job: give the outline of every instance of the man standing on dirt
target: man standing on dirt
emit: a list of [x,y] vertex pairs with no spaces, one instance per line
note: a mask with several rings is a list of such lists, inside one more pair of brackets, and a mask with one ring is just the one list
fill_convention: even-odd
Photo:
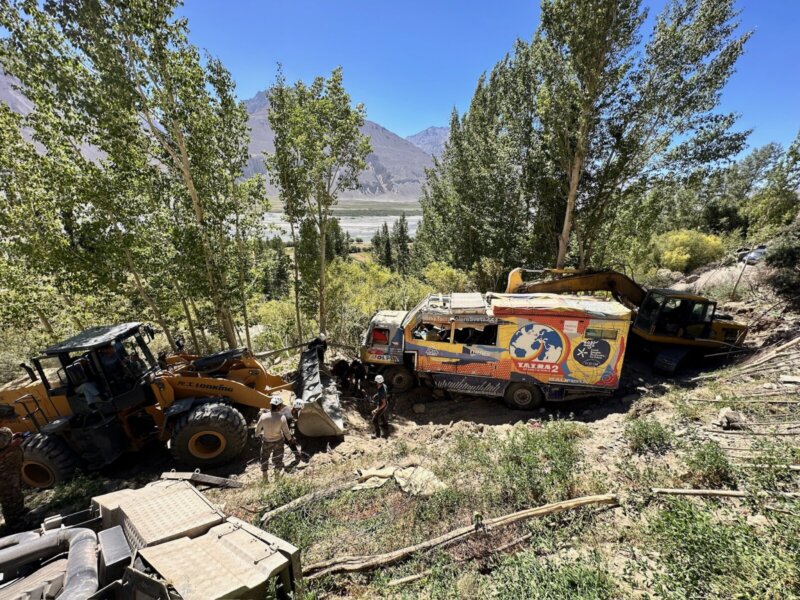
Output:
[[372,397],[373,401],[377,406],[372,412],[372,421],[375,431],[372,437],[373,439],[381,437],[382,430],[385,431],[384,437],[388,439],[389,435],[389,424],[387,415],[389,406],[388,388],[384,382],[384,377],[378,374],[375,378],[375,382],[378,386],[376,393]]
[[264,479],[268,478],[268,468],[271,459],[276,472],[284,469],[283,457],[284,453],[284,442],[296,446],[296,442],[289,429],[286,417],[281,412],[283,405],[282,399],[278,395],[271,397],[270,411],[261,415],[255,427],[255,434],[262,438],[262,444],[260,458],[262,472]]
[[22,433],[14,433],[8,427],[0,427],[0,505],[5,522],[7,532],[15,531],[21,528],[25,513],[24,498],[21,487],[21,473],[23,461],[23,452],[21,446],[23,439]]
[[[280,410],[280,414],[284,416],[292,434],[296,431],[296,423],[303,405],[303,401],[297,398],[291,408],[282,403]],[[287,442],[295,457],[296,462],[301,462],[302,458],[301,452],[296,442],[296,438],[292,437],[292,440]],[[270,398],[277,398],[283,402],[279,394],[273,394]]]

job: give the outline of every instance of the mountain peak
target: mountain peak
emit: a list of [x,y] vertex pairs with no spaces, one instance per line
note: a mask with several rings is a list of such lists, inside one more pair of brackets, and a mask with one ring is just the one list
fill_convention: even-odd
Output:
[[405,139],[429,154],[436,157],[440,156],[449,138],[450,129],[447,127],[431,126],[415,134],[406,137]]

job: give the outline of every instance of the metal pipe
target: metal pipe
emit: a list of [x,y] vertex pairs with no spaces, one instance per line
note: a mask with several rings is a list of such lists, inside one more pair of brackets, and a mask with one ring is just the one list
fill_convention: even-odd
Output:
[[15,545],[0,550],[0,573],[12,572],[22,566],[32,562],[48,558],[68,550],[67,569],[64,588],[59,596],[59,600],[81,600],[96,592],[98,587],[97,538],[95,532],[85,528],[61,529],[61,530],[43,535],[35,539],[30,538],[26,541],[20,541]]
[[40,537],[40,534],[35,531],[27,531],[0,538],[0,550],[31,541]]

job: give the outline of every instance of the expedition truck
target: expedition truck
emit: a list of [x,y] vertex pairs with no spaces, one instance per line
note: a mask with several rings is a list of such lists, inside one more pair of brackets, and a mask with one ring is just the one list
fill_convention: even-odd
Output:
[[416,385],[463,394],[502,397],[513,408],[532,409],[545,400],[558,400],[613,392],[618,387],[632,312],[617,301],[555,294],[503,294],[455,293],[430,295],[411,311],[382,311],[373,316],[362,340],[361,359],[371,372],[383,374],[392,390],[402,392]]

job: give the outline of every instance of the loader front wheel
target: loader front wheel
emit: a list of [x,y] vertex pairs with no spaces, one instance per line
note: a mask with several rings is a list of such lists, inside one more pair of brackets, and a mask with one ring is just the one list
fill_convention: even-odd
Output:
[[181,417],[173,429],[170,444],[173,455],[177,460],[195,467],[212,467],[231,461],[239,455],[245,446],[247,437],[247,423],[240,412],[227,404],[216,402],[210,402],[196,407]]
[[415,384],[415,379],[410,370],[402,366],[394,366],[386,369],[384,374],[385,380],[392,392],[397,392],[401,393],[410,390]]
[[509,386],[505,393],[505,400],[508,405],[513,408],[523,410],[531,410],[540,406],[543,401],[543,394],[540,388],[534,385],[521,383],[514,383]]
[[23,448],[22,481],[28,486],[41,489],[49,488],[58,483],[70,480],[78,464],[78,457],[61,438],[49,435],[39,434],[34,434],[25,441]]

